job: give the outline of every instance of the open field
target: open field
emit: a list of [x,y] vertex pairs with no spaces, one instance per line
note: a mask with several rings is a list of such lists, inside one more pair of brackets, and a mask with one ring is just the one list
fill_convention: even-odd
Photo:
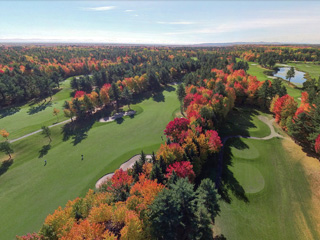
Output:
[[[319,202],[320,198],[319,175],[320,168],[318,160],[307,156],[292,140],[275,138],[265,141],[239,138],[237,139],[229,139],[225,147],[225,151],[224,161],[226,165],[223,175],[227,176],[235,182],[234,186],[239,186],[228,190],[231,203],[221,200],[221,215],[216,219],[215,234],[222,234],[228,239],[320,239],[319,217],[320,215]],[[242,118],[247,120],[253,124],[254,118]],[[234,133],[238,133],[237,126]],[[253,135],[249,130],[248,132],[252,137]],[[259,133],[263,136],[263,130]],[[246,193],[243,197],[243,189]],[[244,123],[240,125],[251,125]]]
[[20,107],[12,108],[10,110],[0,110],[0,129],[5,128],[10,134],[9,139],[14,139],[40,129],[44,125],[48,126],[53,124],[57,122],[57,118],[53,114],[53,109],[56,108],[60,110],[59,118],[59,122],[63,121],[67,119],[63,113],[63,104],[65,100],[71,99],[70,93],[71,93],[70,83],[71,79],[70,78],[61,83],[60,87],[63,88],[58,93],[54,95],[52,100],[50,103],[49,100],[51,98],[47,98],[47,102],[41,105],[41,103],[37,104],[29,105],[30,103],[24,105]]
[[319,64],[307,63],[300,62],[295,63],[291,62],[287,64],[296,68],[301,71],[308,73],[309,76],[306,77],[309,78],[307,77],[315,78],[317,81],[320,75],[320,66]]
[[[128,117],[109,123],[92,123],[79,130],[76,135],[69,133],[63,134],[61,126],[51,128],[53,141],[48,152],[43,158],[39,158],[39,152],[49,141],[41,135],[37,134],[12,144],[15,151],[13,163],[8,170],[0,175],[0,210],[1,214],[0,225],[1,239],[13,239],[16,234],[20,235],[29,232],[38,231],[46,216],[51,213],[59,206],[64,206],[68,200],[84,195],[89,188],[93,188],[97,180],[105,174],[113,171],[129,158],[143,150],[147,153],[157,150],[162,141],[161,137],[166,125],[172,118],[173,113],[178,109],[179,104],[174,87],[168,87],[167,90],[150,99],[144,100],[131,107],[138,112],[133,118]],[[44,167],[44,159],[48,161]],[[1,154],[0,159],[6,158]],[[80,161],[83,153],[84,160]]]

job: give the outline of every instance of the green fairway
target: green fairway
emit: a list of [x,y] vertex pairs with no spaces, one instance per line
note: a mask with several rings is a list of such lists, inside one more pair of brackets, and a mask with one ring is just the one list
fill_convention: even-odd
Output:
[[[1,239],[13,239],[16,234],[20,235],[29,232],[38,231],[46,216],[51,213],[59,206],[64,206],[68,200],[84,195],[89,189],[94,187],[96,181],[105,174],[114,171],[125,161],[142,150],[149,153],[158,149],[162,141],[163,131],[167,123],[173,118],[173,114],[180,106],[173,86],[156,97],[145,100],[131,107],[138,110],[139,114],[131,118],[127,117],[116,122],[108,123],[95,123],[90,127],[79,132],[66,141],[62,140],[61,126],[51,128],[53,141],[51,148],[43,158],[38,158],[40,149],[49,142],[40,133],[16,142],[12,145],[15,150],[14,161],[9,170],[0,176],[0,210],[1,214],[0,225]],[[48,161],[44,167],[44,159]],[[84,160],[80,161],[83,153]],[[1,154],[0,159],[5,157]]]
[[[224,152],[224,161],[226,165],[222,175],[229,178],[227,187],[231,203],[220,200],[221,210],[220,216],[216,219],[215,234],[222,234],[228,239],[320,239],[319,229],[316,218],[317,214],[313,210],[311,186],[304,168],[300,162],[300,157],[295,158],[283,147],[282,141],[292,141],[275,138],[266,141],[240,138],[233,138],[228,140]],[[248,201],[241,197],[241,187],[245,191],[245,195]],[[250,118],[242,117],[243,121],[246,119],[253,124],[254,118]],[[239,131],[237,125],[233,132],[236,133]],[[240,112],[238,118],[241,118]],[[259,133],[262,135],[263,131]]]
[[320,74],[320,66],[319,64],[309,63],[298,62],[296,63],[291,62],[287,64],[294,67],[297,69],[306,73],[308,73],[307,78],[309,77],[313,78],[317,80],[319,78]]
[[30,106],[29,103],[22,106],[18,108],[11,108],[11,112],[9,115],[2,117],[5,111],[3,110],[0,111],[0,129],[5,128],[10,134],[9,139],[14,139],[40,129],[44,125],[48,126],[53,124],[57,122],[57,117],[53,115],[53,109],[56,108],[60,110],[59,118],[59,122],[67,119],[63,113],[63,104],[65,100],[71,99],[70,95],[71,91],[70,84],[71,79],[70,78],[62,82],[60,87],[63,88],[58,93],[54,95],[51,103],[47,97],[47,102],[41,106],[41,103]]

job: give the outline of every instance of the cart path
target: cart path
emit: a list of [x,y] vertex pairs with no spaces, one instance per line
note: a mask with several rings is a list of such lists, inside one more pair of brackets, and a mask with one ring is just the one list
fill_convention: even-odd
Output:
[[271,119],[271,120],[264,116],[260,115],[257,118],[266,124],[270,129],[271,133],[268,136],[260,138],[260,137],[241,136],[241,135],[228,136],[222,139],[222,143],[223,145],[219,153],[218,162],[218,172],[216,180],[216,187],[219,188],[221,181],[222,172],[223,160],[224,146],[229,139],[232,138],[242,138],[260,140],[270,140],[270,139],[278,137],[278,138],[289,139],[289,138],[284,137],[276,132],[274,128],[273,123],[275,120],[276,119]]
[[[136,112],[132,110],[129,110],[131,111],[116,113],[114,116],[110,117],[102,118],[98,121],[101,122],[110,122],[114,121],[119,118],[121,118],[125,116],[130,116],[135,115]],[[33,132],[25,135],[21,137],[11,140],[8,141],[11,143],[15,142],[17,141],[28,137],[38,133],[43,131],[41,130],[43,129],[39,129],[39,130]],[[48,126],[50,128],[56,126],[65,124],[71,121],[71,119],[70,119]],[[74,120],[77,118],[75,117],[72,119]]]
[[[121,165],[119,169],[121,169],[125,171],[133,167],[134,163],[138,161],[139,160],[141,155],[139,154],[132,156],[131,158]],[[95,185],[96,189],[100,188],[102,184],[103,184],[108,180],[115,174],[113,173],[109,173],[105,175],[98,180]],[[146,157],[147,160],[152,158],[152,155],[147,154]]]

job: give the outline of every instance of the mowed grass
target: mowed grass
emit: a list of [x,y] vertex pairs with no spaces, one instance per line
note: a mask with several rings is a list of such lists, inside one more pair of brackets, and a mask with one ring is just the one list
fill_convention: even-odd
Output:
[[[320,239],[320,235],[319,222],[317,221],[318,211],[314,212],[314,204],[311,203],[314,198],[308,176],[297,155],[290,154],[282,145],[282,141],[292,141],[275,138],[266,141],[240,138],[241,139],[229,139],[226,144],[230,151],[225,151],[225,162],[229,162],[227,159],[231,158],[231,161],[227,168],[245,191],[248,202],[246,202],[229,191],[231,198],[231,203],[220,200],[221,211],[220,216],[216,219],[215,234],[222,234],[228,239],[235,239],[239,240],[244,239]],[[248,120],[253,122],[253,118]],[[239,130],[236,128],[235,133]]]
[[308,73],[308,74],[310,77],[316,79],[317,81],[320,75],[320,64],[309,63],[297,62],[291,62],[287,64],[291,66],[292,66],[301,71]]
[[[168,122],[172,119],[173,112],[180,106],[174,88],[170,87],[170,91],[164,91],[162,98],[151,98],[136,105],[132,105],[133,108],[141,108],[140,113],[132,118],[126,117],[121,121],[109,123],[95,123],[91,129],[82,135],[83,140],[74,146],[75,139],[71,138],[67,141],[62,141],[61,126],[51,128],[53,141],[52,146],[47,155],[38,159],[39,151],[49,140],[38,134],[13,143],[13,147],[16,151],[13,164],[8,171],[0,176],[0,225],[1,239],[14,239],[15,235],[19,235],[34,231],[38,231],[46,216],[60,206],[64,206],[67,201],[83,195],[87,192],[89,188],[93,188],[97,180],[104,175],[115,170],[125,161],[142,150],[149,153],[158,149],[162,141],[163,131]],[[44,167],[44,159],[48,161]],[[83,153],[84,160],[80,161]],[[0,159],[5,157],[1,154]]]
[[228,114],[227,121],[224,127],[219,133],[222,137],[225,136],[241,135],[242,136],[263,137],[268,136],[271,132],[269,127],[264,123],[260,120],[258,118],[259,115],[263,115],[263,113],[257,110],[250,108],[235,108]]
[[62,89],[54,95],[52,100],[50,103],[49,100],[51,98],[47,98],[47,102],[41,106],[41,103],[45,101],[43,101],[38,104],[29,105],[30,103],[24,105],[16,108],[15,112],[13,108],[10,109],[14,111],[6,116],[3,116],[6,110],[0,110],[0,129],[5,128],[10,134],[9,139],[14,139],[35,131],[40,129],[42,125],[48,126],[53,124],[57,122],[57,117],[53,115],[53,109],[56,108],[60,110],[59,118],[59,122],[63,121],[67,119],[63,113],[63,103],[67,100],[71,99],[70,93],[72,92],[70,85],[71,78],[70,78],[62,82],[60,86]]

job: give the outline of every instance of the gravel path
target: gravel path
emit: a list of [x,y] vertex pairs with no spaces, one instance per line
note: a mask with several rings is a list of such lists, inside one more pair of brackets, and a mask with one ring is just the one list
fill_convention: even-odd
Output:
[[218,165],[218,172],[216,182],[217,189],[220,186],[221,182],[222,171],[223,161],[223,155],[224,151],[223,150],[226,143],[230,138],[242,138],[260,140],[269,140],[276,137],[280,138],[284,138],[284,137],[276,132],[273,125],[274,119],[271,120],[264,116],[260,116],[262,115],[258,116],[258,119],[267,124],[270,129],[271,133],[268,136],[260,138],[258,137],[242,136],[240,135],[228,136],[222,139],[222,143],[223,145],[221,151],[219,152]]
[[[133,167],[134,163],[139,160],[141,155],[139,154],[134,156],[127,161],[121,165],[119,169],[121,169],[125,171]],[[114,175],[114,173],[110,173],[105,175],[98,180],[95,185],[96,189],[100,188],[102,184],[103,184]],[[146,155],[146,158],[150,160],[152,157],[152,155]]]

